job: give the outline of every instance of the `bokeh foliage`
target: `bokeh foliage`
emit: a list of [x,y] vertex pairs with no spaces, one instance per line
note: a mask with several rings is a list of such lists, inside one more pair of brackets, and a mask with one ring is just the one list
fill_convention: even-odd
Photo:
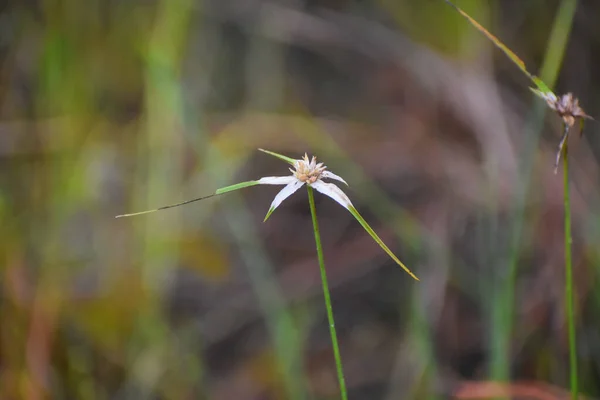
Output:
[[[423,282],[415,283],[381,253],[350,215],[325,198],[317,203],[350,398],[462,398],[491,380],[568,387],[567,348],[563,299],[561,179],[551,170],[561,122],[543,112],[544,104],[528,93],[527,81],[500,53],[441,1],[395,1],[305,0],[301,1],[91,0],[6,1],[0,9],[0,161],[0,398],[145,398],[183,399],[336,398],[336,384],[306,198],[289,199],[265,225],[261,221],[275,192],[252,189],[132,220],[114,220],[114,215],[184,200],[239,181],[286,173],[280,163],[255,151],[260,146],[293,156],[314,153],[348,181],[357,208]],[[575,91],[590,114],[596,116],[598,33],[594,16],[600,14],[600,4],[580,0],[572,19],[564,17],[575,1],[462,1],[457,3],[496,34],[557,92]],[[573,237],[581,390],[600,397],[599,299],[597,278],[600,248],[597,126],[589,124],[585,138],[571,138]]]

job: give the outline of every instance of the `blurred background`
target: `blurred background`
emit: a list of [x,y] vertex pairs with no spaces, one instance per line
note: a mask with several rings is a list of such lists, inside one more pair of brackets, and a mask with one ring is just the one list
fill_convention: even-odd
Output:
[[[301,190],[282,205],[265,224],[261,222],[278,187],[254,187],[176,209],[128,219],[113,219],[116,214],[138,211],[212,193],[220,187],[265,176],[288,174],[285,163],[255,150],[260,146],[295,158],[312,153],[351,184],[346,193],[391,249],[422,279],[416,283],[384,254],[348,212],[326,197],[316,197],[344,369],[351,399],[563,399],[568,389],[568,353],[564,306],[564,277],[562,173],[552,173],[562,123],[528,89],[529,81],[506,57],[441,0],[19,0],[7,0],[0,7],[0,399],[339,399],[306,192]],[[600,1],[592,0],[465,0],[456,2],[498,36],[558,93],[574,92],[589,115],[599,116]],[[599,126],[591,122],[582,138],[573,133],[570,139],[577,338],[581,389],[589,398],[600,397],[600,253]]]

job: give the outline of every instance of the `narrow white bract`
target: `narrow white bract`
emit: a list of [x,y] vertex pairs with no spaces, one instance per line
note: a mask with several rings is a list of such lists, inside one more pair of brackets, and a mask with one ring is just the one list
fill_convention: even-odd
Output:
[[276,185],[286,185],[276,196],[271,205],[264,220],[266,221],[272,213],[283,201],[294,193],[305,184],[313,188],[319,192],[329,197],[347,209],[352,205],[351,201],[341,189],[332,183],[323,182],[322,179],[332,179],[340,181],[347,185],[344,179],[326,170],[327,167],[322,163],[318,163],[314,155],[310,161],[306,153],[303,158],[298,160],[293,160],[293,169],[289,168],[292,175],[280,177],[264,177],[258,180],[259,184]]

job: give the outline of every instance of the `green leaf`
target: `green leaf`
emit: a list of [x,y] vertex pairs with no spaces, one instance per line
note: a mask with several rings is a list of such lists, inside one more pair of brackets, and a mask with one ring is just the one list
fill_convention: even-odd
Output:
[[292,165],[294,165],[296,161],[296,160],[293,159],[283,155],[270,151],[259,148],[258,150],[271,155],[284,161]]
[[464,11],[449,0],[443,0],[452,7],[466,19],[478,30],[483,34],[513,62],[537,87],[542,93],[553,93],[548,86],[538,77],[530,73],[527,69],[524,62],[509,48],[495,36]]
[[274,207],[270,207],[263,221],[264,222],[268,221],[267,220],[270,216],[275,210],[275,208]]
[[552,90],[539,78],[537,76],[533,76],[533,74],[531,77],[533,81],[536,85],[538,87],[539,91],[545,94],[554,94]]
[[248,181],[239,183],[221,188],[217,189],[214,195],[218,195],[233,191],[244,188],[253,186],[261,184],[259,182],[259,181],[254,180],[252,181]]
[[257,185],[260,183],[257,181],[248,181],[218,189],[215,193],[205,196],[201,197],[170,205],[160,207],[155,209],[139,212],[127,214],[119,215],[114,218],[119,218],[128,217],[146,214],[152,213],[163,210],[180,206],[210,198],[218,195],[240,189],[251,186]]
[[367,232],[394,261],[399,265],[412,277],[419,282],[419,279],[403,264],[385,244],[381,239],[371,227],[353,206],[347,207],[350,212]]

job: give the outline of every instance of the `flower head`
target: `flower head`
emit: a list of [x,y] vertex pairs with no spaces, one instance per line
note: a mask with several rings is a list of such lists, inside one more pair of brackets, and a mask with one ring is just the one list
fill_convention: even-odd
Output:
[[560,97],[551,92],[542,94],[541,96],[546,102],[551,109],[557,112],[567,126],[572,127],[577,119],[581,118],[590,119],[592,118],[585,113],[583,109],[579,105],[579,100],[570,93],[565,94]]
[[[117,218],[146,214],[180,206],[244,188],[262,184],[273,185],[286,185],[275,197],[264,220],[266,221],[278,206],[301,187],[305,185],[331,198],[349,211],[365,230],[384,251],[414,279],[419,280],[393,253],[380,238],[354,207],[346,194],[336,185],[324,182],[323,179],[334,179],[346,184],[345,180],[329,171],[322,163],[317,163],[316,156],[309,159],[307,153],[299,161],[271,151],[260,149],[259,150],[282,160],[294,167],[290,169],[292,175],[276,177],[264,177],[257,180],[247,181],[217,189],[213,194],[150,210],[135,213],[118,215]],[[313,194],[310,188],[308,193]],[[313,211],[313,205],[310,210]]]
[[295,170],[289,169],[299,181],[305,182],[310,184],[315,182],[321,178],[327,167],[321,163],[317,164],[315,155],[310,162],[306,153],[303,158],[295,161],[294,166]]
[[325,170],[328,168],[322,163],[317,163],[317,159],[314,155],[310,160],[306,152],[302,159],[294,160],[266,150],[258,149],[264,152],[284,160],[294,167],[289,169],[292,175],[279,177],[264,177],[256,181],[260,184],[277,185],[286,185],[276,196],[271,205],[264,220],[266,221],[273,212],[283,201],[294,193],[305,184],[311,187],[321,193],[328,196],[347,209],[353,205],[345,193],[338,187],[331,183],[323,182],[323,179],[332,179],[340,181],[347,185],[345,180],[332,172]]

